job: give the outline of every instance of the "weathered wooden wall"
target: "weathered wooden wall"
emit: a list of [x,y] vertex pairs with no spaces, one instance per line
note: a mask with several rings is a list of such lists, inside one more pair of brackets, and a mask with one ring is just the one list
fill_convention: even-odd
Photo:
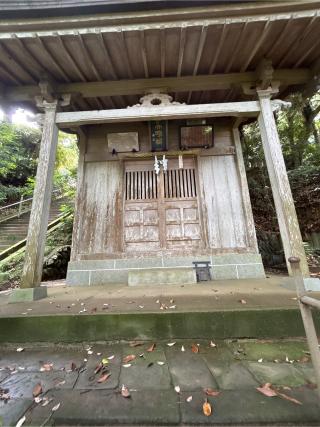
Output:
[[[123,200],[122,183],[124,171],[122,161],[91,161],[84,162],[83,175],[83,180],[78,199],[79,221],[77,234],[74,238],[72,259],[90,258],[90,254],[105,254],[106,258],[119,256],[123,250],[123,229],[122,220]],[[235,155],[207,155],[204,149],[203,155],[198,156],[197,162],[199,173],[199,199],[200,213],[202,217],[204,239],[209,251],[229,250],[245,250],[249,247],[246,222],[238,168]],[[116,124],[87,127],[87,143],[85,149],[84,158],[89,155],[96,159],[103,159],[108,152],[107,143],[107,134],[114,132],[139,132],[140,151],[150,152],[149,132],[147,123],[127,123],[122,125]],[[222,118],[214,121],[214,146],[218,148],[225,148],[234,146],[232,131],[232,123],[227,119]],[[169,124],[169,150],[179,150],[179,126],[185,123],[172,120]]]
[[210,248],[216,249],[220,248],[224,249],[231,248],[245,248],[247,244],[246,234],[247,232],[240,185],[234,156],[211,156],[205,157],[199,156],[199,177],[201,190],[202,208]]
[[121,219],[122,205],[122,166],[120,162],[96,162],[85,164],[84,179],[83,187],[81,191],[82,209],[78,247],[78,252],[83,254],[98,253],[112,254],[121,252],[122,239],[120,232],[122,229]]

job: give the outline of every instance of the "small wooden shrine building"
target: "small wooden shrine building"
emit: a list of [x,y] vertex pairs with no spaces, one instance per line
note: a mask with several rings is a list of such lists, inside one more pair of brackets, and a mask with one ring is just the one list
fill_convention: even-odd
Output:
[[311,0],[267,2],[253,1],[246,3],[239,1],[69,0],[25,1],[0,1],[0,97],[3,108],[22,106],[35,109],[42,113],[43,133],[27,245],[22,287],[36,289],[40,282],[57,141],[58,128],[78,134],[80,152],[72,253],[67,279],[68,285],[94,285],[129,281],[129,284],[191,282],[195,279],[194,262],[209,262],[212,279],[231,279],[265,277],[258,248],[238,128],[249,120],[258,120],[286,258],[299,255],[304,276],[308,277],[308,269],[273,112],[285,104],[282,100],[293,91],[315,91],[319,80],[320,32],[320,2]]

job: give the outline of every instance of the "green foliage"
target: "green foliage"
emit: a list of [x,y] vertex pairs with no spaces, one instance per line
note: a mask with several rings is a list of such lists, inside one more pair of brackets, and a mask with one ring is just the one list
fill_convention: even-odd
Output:
[[[291,107],[277,113],[277,125],[285,161],[301,228],[305,231],[319,231],[320,227],[320,122],[319,114],[320,110],[320,96],[318,92],[310,99],[304,99],[301,94],[294,94],[287,99],[291,102]],[[278,226],[267,169],[265,164],[264,155],[258,124],[255,122],[244,126],[242,133],[242,141],[244,157],[247,171],[248,181],[252,204],[256,225],[262,229],[276,232]],[[309,208],[306,214],[306,207]]]
[[[67,195],[71,200],[74,196],[76,187],[76,181],[78,157],[77,139],[75,135],[70,135],[59,131],[59,137],[58,142],[53,185],[55,190],[58,190],[60,194]],[[36,165],[32,172],[25,178],[25,186],[16,190],[19,195],[22,193],[31,198],[34,190],[35,183]],[[1,202],[1,186],[0,188],[0,204]]]
[[5,122],[0,122],[0,203],[4,201],[14,201],[23,193],[29,177],[34,175],[36,170],[38,152],[40,137],[40,130],[29,127],[15,125]]

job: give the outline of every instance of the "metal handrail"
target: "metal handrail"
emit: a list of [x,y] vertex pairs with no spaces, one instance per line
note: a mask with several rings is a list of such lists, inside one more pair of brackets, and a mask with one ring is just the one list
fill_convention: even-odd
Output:
[[23,199],[17,202],[1,207],[0,206],[0,211],[3,210],[7,209],[14,206],[19,205],[23,203],[34,199],[32,198],[28,198],[30,199]]
[[[20,207],[23,203],[34,200],[33,199],[33,197],[26,199],[22,198],[24,197],[22,195],[20,201],[7,205],[6,206],[0,207],[0,211],[5,210],[14,206],[20,205],[18,206]],[[55,190],[51,193],[55,193],[60,191],[59,190]]]
[[307,296],[307,290],[306,290],[300,266],[300,258],[296,257],[290,257],[288,260],[291,266],[292,273],[296,288],[300,310],[311,356],[311,360],[314,368],[317,385],[317,389],[320,399],[320,352],[318,339],[312,315],[312,308],[320,309],[320,301],[314,298]]

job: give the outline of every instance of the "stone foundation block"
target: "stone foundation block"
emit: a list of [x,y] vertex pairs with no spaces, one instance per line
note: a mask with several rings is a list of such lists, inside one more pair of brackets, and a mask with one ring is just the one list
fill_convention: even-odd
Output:
[[14,289],[11,294],[9,298],[9,303],[28,302],[35,301],[47,297],[47,287],[42,286],[40,287],[21,289]]
[[196,273],[194,269],[190,268],[166,268],[162,269],[152,269],[130,270],[128,273],[128,286],[151,285],[162,285],[185,284],[196,284]]

